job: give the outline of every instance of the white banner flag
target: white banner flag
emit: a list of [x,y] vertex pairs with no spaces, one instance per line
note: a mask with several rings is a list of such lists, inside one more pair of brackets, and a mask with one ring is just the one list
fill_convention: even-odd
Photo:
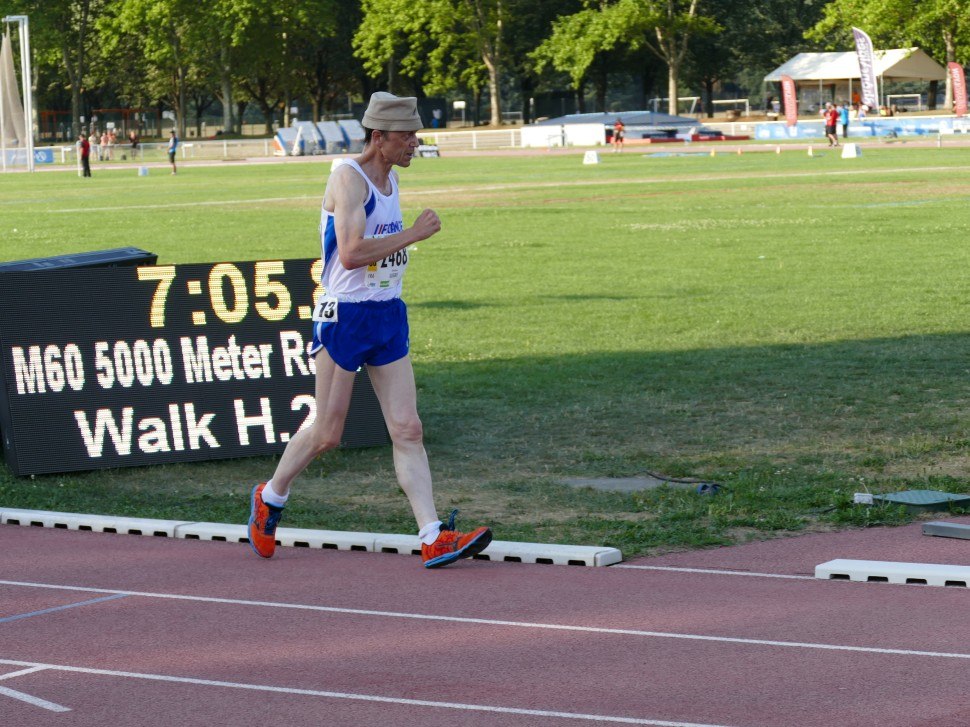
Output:
[[862,89],[862,103],[872,110],[878,110],[879,106],[878,93],[873,46],[870,38],[863,30],[853,27],[853,34],[855,41],[860,71],[860,81]]

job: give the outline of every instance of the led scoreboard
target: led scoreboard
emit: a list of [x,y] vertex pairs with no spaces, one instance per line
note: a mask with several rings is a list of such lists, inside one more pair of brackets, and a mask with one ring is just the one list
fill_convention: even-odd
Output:
[[[307,356],[313,303],[319,295],[320,259],[15,271],[0,272],[0,434],[8,467],[20,475],[238,457],[281,452],[288,440],[315,419],[314,362]],[[389,442],[380,407],[364,370],[357,377],[342,446],[370,446]]]

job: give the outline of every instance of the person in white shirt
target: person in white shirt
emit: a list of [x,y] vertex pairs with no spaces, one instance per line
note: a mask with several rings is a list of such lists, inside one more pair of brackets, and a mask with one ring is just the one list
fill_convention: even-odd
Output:
[[405,227],[398,197],[398,177],[393,167],[409,167],[419,144],[416,132],[423,128],[415,97],[403,98],[382,92],[373,94],[361,123],[365,129],[365,147],[358,158],[345,161],[333,170],[324,195],[321,217],[322,283],[325,292],[313,312],[314,332],[310,353],[314,358],[316,374],[316,420],[290,439],[271,479],[252,488],[249,541],[256,554],[268,558],[275,553],[275,531],[294,480],[316,456],[339,446],[358,368],[366,365],[392,441],[395,473],[415,515],[425,568],[435,568],[478,554],[492,541],[491,529],[482,526],[466,534],[454,529],[455,510],[446,525],[438,518],[433,497],[431,475],[416,403],[416,388],[409,350],[409,330],[406,308],[400,296],[410,245],[427,239],[441,231],[441,220],[432,209],[423,209],[411,227]]

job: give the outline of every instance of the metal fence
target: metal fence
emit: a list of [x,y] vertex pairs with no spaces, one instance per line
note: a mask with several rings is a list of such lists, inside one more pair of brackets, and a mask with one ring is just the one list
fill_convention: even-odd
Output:
[[521,134],[519,128],[505,130],[473,130],[465,131],[421,133],[423,143],[438,146],[441,151],[458,151],[495,150],[521,147]]
[[[266,138],[253,139],[221,140],[192,140],[180,142],[177,154],[178,161],[207,160],[235,160],[271,157],[275,155],[274,139]],[[503,130],[474,130],[429,132],[419,134],[424,144],[437,146],[441,152],[459,151],[496,150],[521,147],[521,134],[518,128]],[[114,145],[108,149],[94,143],[91,149],[92,162],[167,162],[167,143],[158,143],[140,143],[136,149],[125,143]],[[53,146],[55,164],[77,164],[77,146],[73,145]]]

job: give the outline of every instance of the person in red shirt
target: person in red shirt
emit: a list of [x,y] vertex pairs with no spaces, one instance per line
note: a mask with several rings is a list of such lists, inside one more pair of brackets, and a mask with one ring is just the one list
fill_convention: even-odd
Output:
[[613,136],[612,140],[613,144],[613,152],[622,152],[625,133],[625,126],[622,119],[618,118],[614,123]]
[[79,135],[78,148],[83,170],[83,177],[91,177],[90,160],[90,143],[83,132]]
[[826,108],[823,114],[825,126],[825,134],[829,142],[829,146],[839,147],[837,132],[837,126],[839,117],[839,113],[832,103],[827,103]]

